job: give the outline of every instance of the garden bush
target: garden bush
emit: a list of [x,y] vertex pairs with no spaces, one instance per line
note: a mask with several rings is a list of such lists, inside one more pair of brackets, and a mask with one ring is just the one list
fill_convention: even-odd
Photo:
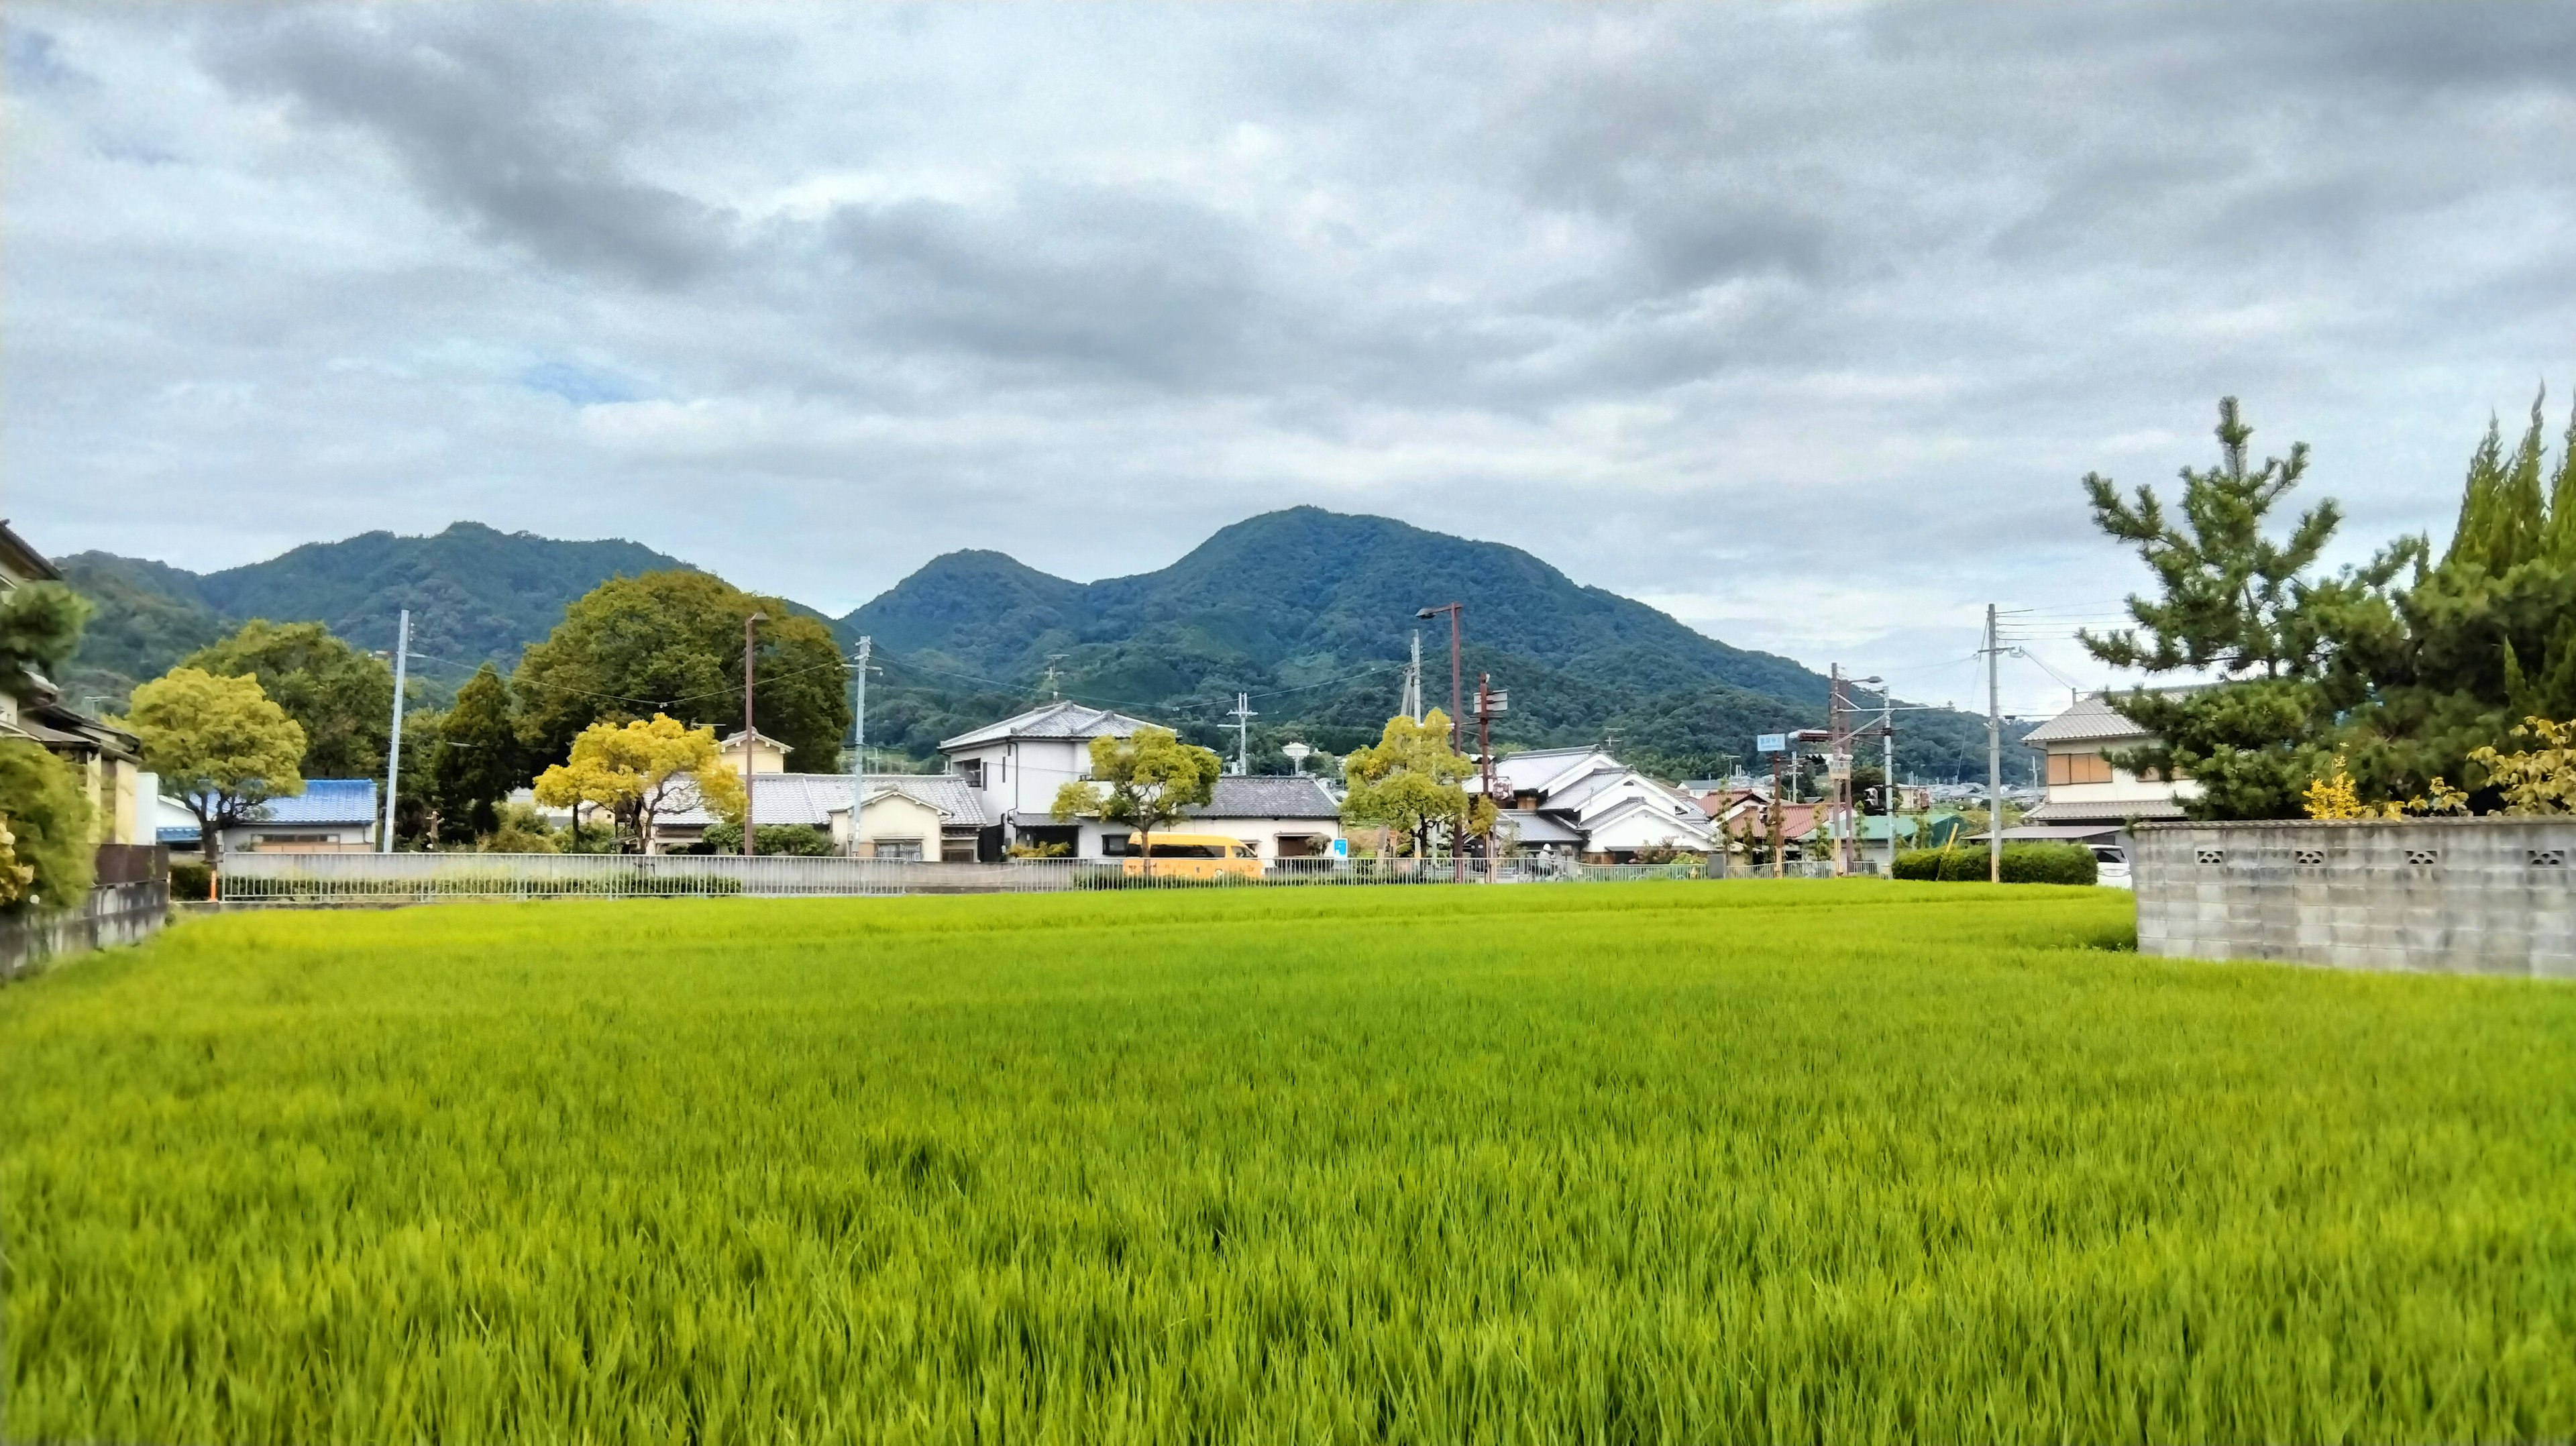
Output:
[[[2050,842],[2006,842],[2001,859],[2001,882],[2091,885],[2098,883],[2098,861],[2090,850],[2079,845]],[[1922,849],[1899,854],[1894,875],[1900,879],[1953,882],[1988,882],[1989,873],[1987,850],[1981,844],[1940,849]]]
[[0,817],[7,818],[17,861],[35,871],[27,891],[9,907],[14,910],[62,907],[79,901],[93,885],[96,848],[91,834],[93,809],[71,767],[31,740],[0,739]]
[[202,860],[174,860],[170,866],[170,890],[172,899],[182,901],[203,901],[212,898],[213,871]]

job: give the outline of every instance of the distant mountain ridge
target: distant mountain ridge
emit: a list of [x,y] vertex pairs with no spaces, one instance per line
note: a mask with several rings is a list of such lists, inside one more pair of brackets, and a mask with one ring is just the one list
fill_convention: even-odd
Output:
[[[1677,775],[1711,774],[1749,761],[1753,733],[1821,723],[1828,681],[1790,658],[1726,645],[1638,601],[1578,583],[1529,552],[1382,519],[1298,506],[1226,526],[1166,568],[1088,583],[1053,577],[994,550],[945,553],[832,625],[847,642],[868,633],[887,672],[870,695],[870,745],[926,760],[939,738],[1056,692],[1170,721],[1198,742],[1233,747],[1223,721],[1239,693],[1253,695],[1255,768],[1287,769],[1277,747],[1293,736],[1337,754],[1372,737],[1397,705],[1402,660],[1412,633],[1423,633],[1425,702],[1448,703],[1447,620],[1414,618],[1423,605],[1464,603],[1468,687],[1483,672],[1513,696],[1496,741],[1519,747],[1616,740],[1640,761]],[[298,547],[268,561],[208,574],[93,551],[61,559],[67,578],[100,606],[65,688],[122,704],[129,689],[250,618],[322,622],[361,648],[391,649],[396,611],[411,607],[426,701],[438,701],[485,659],[510,667],[525,646],[546,636],[571,602],[609,578],[691,565],[630,540],[560,541],[461,521],[430,537],[378,533]],[[1982,770],[1982,723],[1965,715],[1925,711],[1907,721],[1899,763],[1937,775]]]
[[[1830,682],[1794,660],[1717,641],[1642,603],[1573,580],[1526,550],[1308,505],[1256,516],[1222,529],[1169,567],[1085,584],[1051,576],[991,550],[945,553],[836,623],[845,640],[869,634],[888,659],[888,683],[930,694],[986,689],[985,709],[1031,697],[1051,664],[1062,695],[1177,721],[1194,740],[1231,752],[1234,734],[1221,723],[1239,692],[1253,695],[1256,754],[1295,734],[1336,753],[1371,738],[1397,703],[1401,663],[1414,630],[1423,633],[1425,702],[1446,709],[1449,686],[1447,619],[1416,620],[1420,607],[1463,602],[1467,691],[1484,672],[1512,696],[1497,741],[1527,747],[1619,739],[1621,747],[1671,773],[1719,772],[1749,760],[1754,733],[1821,724]],[[1954,713],[1916,713],[1901,733],[1900,764],[1939,773],[1960,773],[1983,754],[1982,722]],[[918,755],[972,711],[895,708],[881,718],[872,702],[871,738]]]
[[68,581],[100,608],[66,679],[67,690],[121,698],[137,682],[156,676],[195,648],[227,634],[248,618],[319,622],[360,648],[390,652],[400,609],[414,612],[413,651],[469,668],[489,658],[509,667],[526,644],[546,636],[569,602],[611,577],[691,565],[628,540],[562,541],[460,521],[428,537],[372,532],[335,542],[306,544],[263,562],[202,574],[152,561],[89,551],[57,560]]

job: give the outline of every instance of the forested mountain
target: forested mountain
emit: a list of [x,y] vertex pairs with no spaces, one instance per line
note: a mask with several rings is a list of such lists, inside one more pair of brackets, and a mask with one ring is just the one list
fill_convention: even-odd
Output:
[[270,560],[206,574],[96,551],[60,559],[66,579],[99,607],[66,681],[67,691],[108,696],[118,708],[134,683],[156,676],[189,652],[252,618],[320,622],[363,649],[390,651],[400,608],[413,610],[413,651],[444,661],[421,670],[434,692],[452,688],[486,658],[508,667],[525,645],[547,635],[568,603],[610,577],[690,565],[624,540],[560,541],[460,521],[436,535],[408,537],[382,532],[298,547]]
[[[1466,674],[1489,672],[1512,699],[1497,740],[1529,747],[1618,739],[1622,749],[1671,773],[1717,772],[1749,758],[1753,733],[1822,723],[1828,680],[1788,658],[1728,646],[1636,601],[1580,584],[1523,550],[1431,532],[1392,520],[1299,507],[1229,525],[1167,569],[1083,585],[1038,572],[996,552],[945,554],[838,623],[845,640],[871,634],[889,658],[885,692],[871,702],[870,740],[920,756],[937,737],[1012,701],[1044,696],[1037,684],[1052,660],[1064,695],[1166,718],[1207,744],[1232,743],[1221,723],[1239,691],[1254,694],[1256,752],[1296,737],[1338,753],[1372,736],[1395,705],[1410,634],[1423,631],[1426,701],[1448,706],[1447,619],[1415,620],[1419,607],[1456,601],[1466,604]],[[1909,715],[1899,764],[1937,776],[1983,771],[1983,723],[1963,714]]]
[[[1086,584],[1055,578],[989,550],[945,554],[833,625],[846,643],[868,633],[885,672],[871,684],[869,744],[924,764],[938,739],[1058,692],[1171,723],[1199,742],[1233,747],[1225,716],[1239,692],[1253,694],[1255,768],[1286,771],[1277,746],[1294,737],[1337,754],[1372,738],[1397,705],[1403,659],[1414,630],[1423,633],[1426,702],[1447,706],[1447,620],[1416,621],[1422,605],[1464,602],[1467,678],[1487,671],[1512,697],[1496,741],[1526,747],[1616,740],[1623,753],[1672,775],[1707,775],[1749,762],[1753,734],[1822,723],[1827,680],[1788,658],[1728,646],[1638,602],[1576,583],[1530,553],[1378,519],[1300,507],[1227,526],[1169,568]],[[508,669],[527,645],[547,637],[572,601],[608,578],[690,565],[630,541],[564,542],[459,522],[433,537],[375,534],[299,547],[267,562],[205,575],[97,552],[62,559],[67,577],[100,606],[66,689],[122,705],[129,688],[248,619],[321,622],[362,648],[390,649],[396,610],[412,607],[423,693],[436,702],[487,658]],[[1983,722],[1959,713],[1908,714],[1899,766],[1935,777],[1983,773]]]

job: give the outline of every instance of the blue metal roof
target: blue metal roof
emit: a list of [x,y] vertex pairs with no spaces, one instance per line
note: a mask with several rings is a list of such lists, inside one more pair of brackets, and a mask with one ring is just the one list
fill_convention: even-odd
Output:
[[178,826],[161,826],[156,831],[156,841],[163,843],[192,843],[199,842],[201,838],[201,831],[195,824]]
[[377,785],[372,779],[308,779],[303,794],[268,801],[254,822],[265,824],[310,825],[363,825],[374,821],[377,814]]
[[327,824],[365,824],[374,820],[377,810],[377,784],[371,779],[324,779],[307,781],[302,795],[271,800],[264,806],[260,823],[320,825]]

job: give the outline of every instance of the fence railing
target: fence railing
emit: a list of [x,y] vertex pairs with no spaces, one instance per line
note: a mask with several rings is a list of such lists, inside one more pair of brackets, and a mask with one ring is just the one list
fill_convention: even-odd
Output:
[[[1122,861],[1030,860],[993,864],[796,856],[399,853],[395,854],[243,853],[227,854],[217,874],[217,898],[226,903],[290,905],[372,905],[464,900],[530,900],[554,898],[773,897],[1303,886],[1357,886],[1449,883],[1462,872],[1449,860],[1308,858],[1272,861],[1259,876],[1193,877],[1171,862],[1150,873],[1130,873]],[[1592,882],[1694,877],[1688,865],[1598,865],[1539,859],[1469,860],[1463,873],[1470,883]]]

